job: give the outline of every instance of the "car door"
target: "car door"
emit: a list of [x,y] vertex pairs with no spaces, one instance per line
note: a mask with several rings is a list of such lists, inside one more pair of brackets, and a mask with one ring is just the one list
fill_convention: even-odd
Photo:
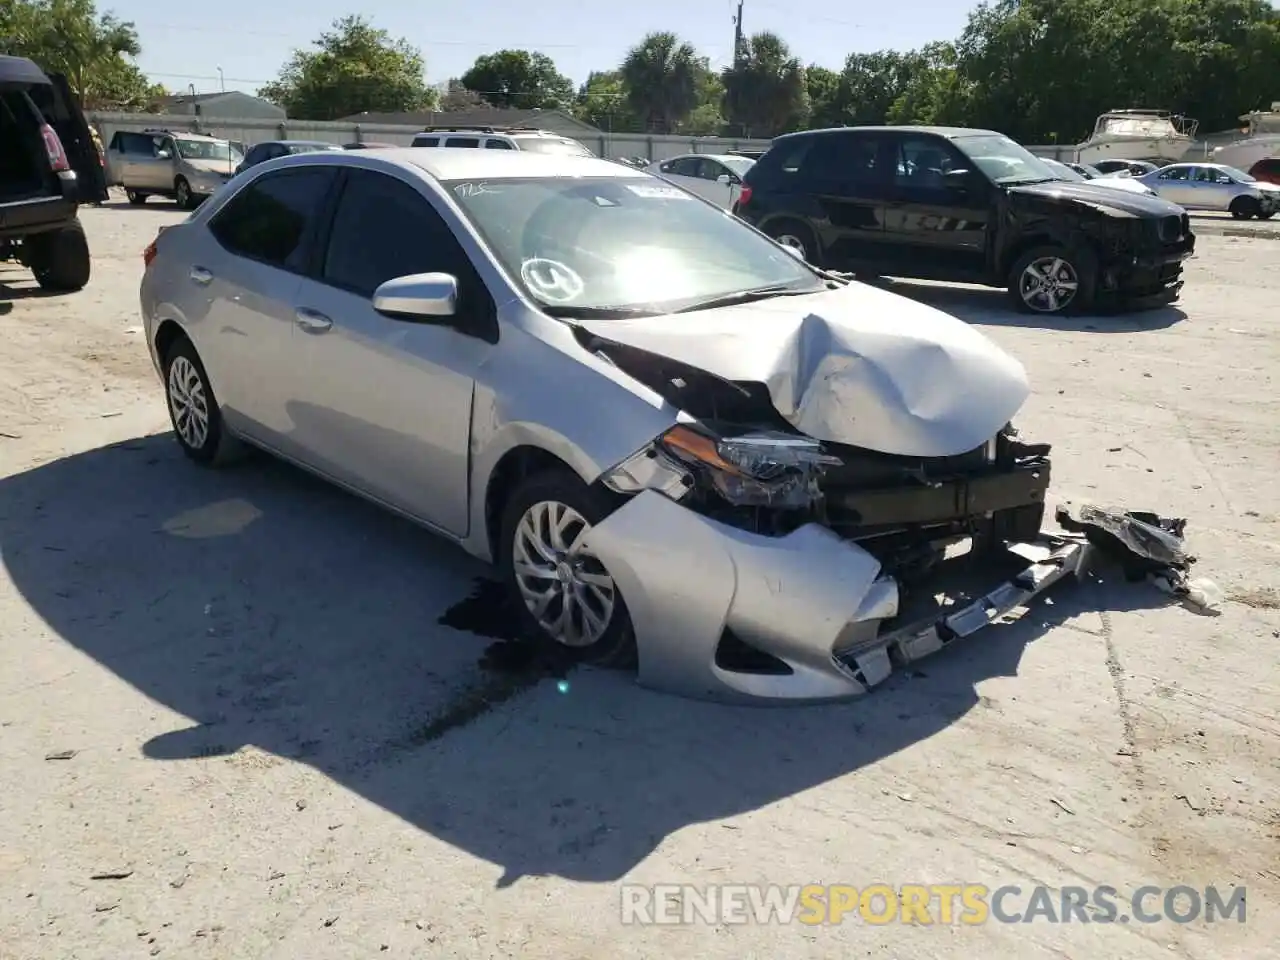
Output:
[[1171,166],[1144,180],[1161,198],[1190,209],[1195,209],[1194,189],[1189,180],[1193,168],[1189,166]]
[[[883,216],[886,273],[949,280],[980,280],[986,273],[990,191],[980,171],[947,139],[930,133],[893,134],[887,138],[890,152],[884,164],[891,174]],[[947,174],[968,169],[971,175],[959,182]]]
[[670,159],[657,165],[658,175],[683,189],[704,197],[709,193],[707,181],[701,177],[702,158],[690,155]]
[[876,132],[850,130],[818,134],[800,162],[800,181],[820,213],[810,224],[816,230],[826,266],[836,269],[856,269],[883,262],[886,258],[883,224],[887,175],[881,156],[886,137]]
[[194,323],[198,347],[231,427],[287,454],[296,455],[289,442],[293,431],[286,407],[299,374],[294,340],[296,292],[313,254],[318,218],[335,185],[337,167],[314,165],[264,173],[242,188],[210,218],[206,238],[192,256],[189,279],[206,305],[203,322]]
[[703,157],[697,174],[704,185],[700,195],[724,209],[730,209],[737,192],[734,184],[740,184],[740,178],[721,162],[708,157]]
[[[299,327],[296,354],[302,378],[288,405],[297,444],[310,464],[334,478],[458,537],[468,529],[469,444],[475,375],[497,338],[494,302],[449,226],[423,192],[406,180],[376,171],[349,169],[340,192],[323,258],[313,279],[303,280],[295,299]],[[372,295],[380,284],[403,275],[445,272],[459,279],[459,313],[446,324],[391,319],[373,310]]]

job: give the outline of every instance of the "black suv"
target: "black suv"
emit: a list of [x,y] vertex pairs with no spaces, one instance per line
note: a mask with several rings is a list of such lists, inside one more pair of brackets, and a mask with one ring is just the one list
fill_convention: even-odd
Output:
[[90,253],[77,213],[83,190],[101,180],[103,173],[83,114],[61,75],[48,76],[30,60],[0,55],[0,261],[14,258],[31,269],[41,287],[51,291],[76,291],[87,284],[90,274]]
[[998,132],[957,128],[901,127],[853,127],[801,132],[778,137],[749,172],[732,212],[817,266],[864,275],[978,283],[1008,289],[1019,310],[1047,314],[1086,310],[1103,297],[1133,305],[1172,302],[1180,294],[1182,261],[1192,254],[1195,239],[1183,208],[1156,198],[1087,183],[1067,182],[1023,147]]

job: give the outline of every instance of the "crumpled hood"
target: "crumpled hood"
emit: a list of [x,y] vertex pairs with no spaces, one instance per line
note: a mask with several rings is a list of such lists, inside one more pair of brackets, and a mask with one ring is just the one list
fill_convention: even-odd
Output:
[[1057,202],[1072,201],[1096,207],[1104,206],[1132,215],[1150,217],[1179,216],[1184,212],[1182,208],[1156,196],[1150,196],[1109,186],[1096,185],[1092,182],[1081,183],[1062,181],[1050,181],[1043,183],[1017,185],[1009,188],[1009,194],[1051,199]]
[[731,381],[764,383],[775,408],[789,423],[810,437],[903,456],[951,456],[970,451],[991,439],[1019,411],[1030,391],[1023,366],[971,326],[936,309],[874,287],[854,283],[842,289],[806,296],[780,297],[751,304],[654,318],[579,321],[582,327],[598,336],[673,359]]

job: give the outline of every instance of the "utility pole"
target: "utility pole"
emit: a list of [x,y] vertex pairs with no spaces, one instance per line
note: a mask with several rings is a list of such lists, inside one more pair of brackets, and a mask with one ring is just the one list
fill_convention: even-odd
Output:
[[733,60],[735,64],[741,60],[745,53],[744,46],[744,38],[742,24],[744,0],[739,0],[737,8],[737,15],[733,18],[735,26],[733,49]]

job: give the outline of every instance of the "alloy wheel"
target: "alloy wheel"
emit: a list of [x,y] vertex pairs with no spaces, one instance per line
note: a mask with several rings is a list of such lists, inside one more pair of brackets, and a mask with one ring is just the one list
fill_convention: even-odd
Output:
[[807,260],[807,251],[802,240],[794,235],[785,233],[780,235],[776,238],[776,242],[781,245],[798,251],[805,260]]
[[563,503],[548,500],[534,503],[525,511],[515,529],[512,558],[515,580],[525,606],[544,631],[557,643],[574,648],[588,647],[602,640],[612,621],[615,607],[616,587],[600,561],[582,545],[591,526],[580,513]]
[[1024,303],[1033,311],[1047,313],[1059,312],[1067,308],[1075,298],[1079,287],[1079,279],[1071,263],[1059,257],[1047,256],[1034,260],[1025,267],[1019,279],[1019,293]]
[[178,356],[171,362],[167,379],[168,400],[175,428],[182,441],[192,450],[201,450],[206,443],[209,435],[209,414],[206,390],[202,379],[194,364],[186,356]]
[[186,208],[190,205],[191,199],[190,188],[185,180],[179,180],[176,187],[176,201],[179,207]]

